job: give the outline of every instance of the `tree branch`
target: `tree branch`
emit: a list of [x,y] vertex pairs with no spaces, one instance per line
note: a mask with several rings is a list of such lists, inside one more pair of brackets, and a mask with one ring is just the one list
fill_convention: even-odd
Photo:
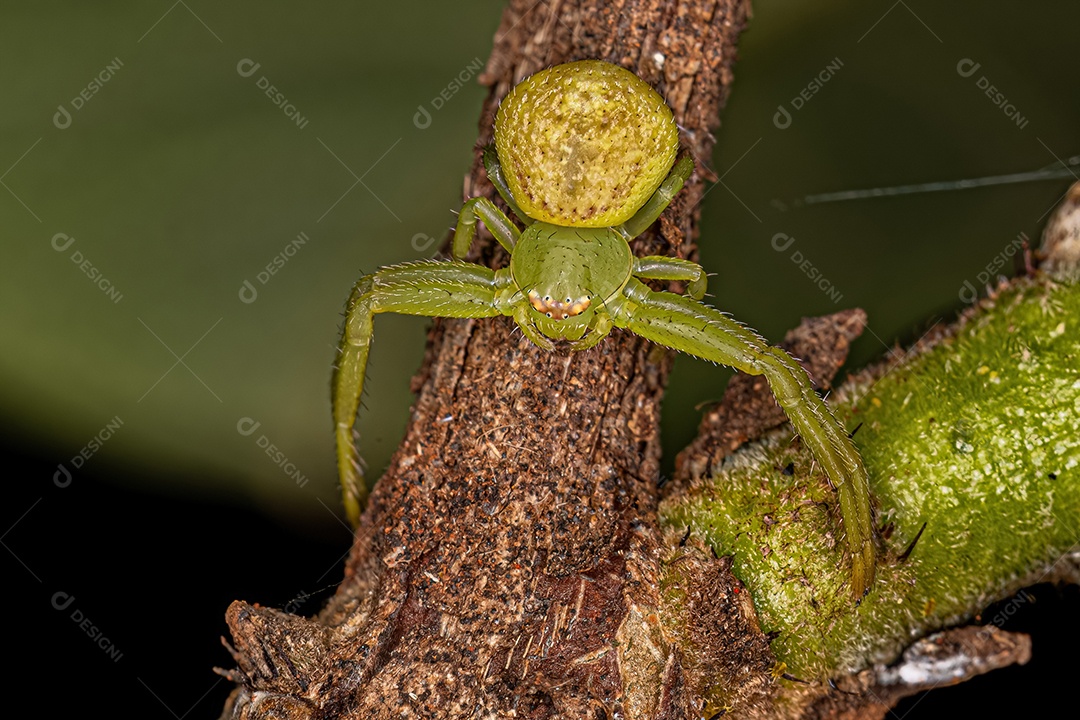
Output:
[[[1032,390],[1035,413],[1053,382],[1052,398],[1074,432],[1080,384],[1059,386],[1075,366],[1080,296],[1072,280],[1023,279],[1000,291],[990,304],[891,366],[859,376],[842,390],[846,411],[865,421],[858,440],[869,464],[888,551],[874,592],[857,608],[841,589],[846,566],[833,493],[797,442],[773,427],[783,421],[763,384],[737,377],[720,407],[710,413],[657,514],[658,418],[671,355],[619,330],[593,350],[572,355],[533,348],[507,320],[436,321],[423,368],[413,383],[418,396],[405,439],[371,495],[338,592],[318,617],[307,619],[237,601],[227,611],[238,669],[224,673],[239,684],[224,712],[226,718],[556,717],[623,718],[880,716],[907,693],[1026,659],[1031,647],[1021,635],[961,628],[906,647],[911,639],[968,618],[1036,576],[1075,578],[1080,559],[1060,553],[1075,539],[1053,515],[1077,516],[1076,445],[1070,436],[1052,435],[1046,414],[1037,427],[1049,441],[1037,474],[1028,473],[1035,454],[1020,440],[1009,449],[1024,466],[1024,482],[973,498],[964,495],[982,466],[1014,462],[997,444],[1017,427],[1014,402],[993,400],[1000,385]],[[735,43],[750,10],[743,0],[547,0],[510,0],[482,81],[491,87],[465,195],[497,197],[484,176],[479,152],[489,142],[497,102],[522,77],[551,64],[593,56],[624,65],[657,87],[676,111],[683,149],[698,159],[698,171],[655,228],[635,242],[635,253],[694,258],[698,206],[719,112],[731,83]],[[825,388],[863,317],[853,311],[796,331],[787,339]],[[470,258],[500,267],[507,257],[487,235]],[[1019,524],[1023,532],[974,533],[988,514]],[[1024,377],[1027,352],[1037,344],[1045,375]],[[1075,229],[1058,244],[1075,253]],[[1047,267],[1070,265],[1052,252]]]
[[[656,518],[659,404],[672,357],[629,333],[615,332],[596,349],[572,355],[540,351],[515,333],[509,320],[436,322],[406,437],[370,497],[339,592],[312,622],[238,602],[228,612],[239,668],[229,676],[241,683],[225,713],[263,717],[271,707],[283,717],[445,717],[478,716],[685,718],[694,692],[684,684],[679,651],[665,640],[658,616],[659,533]],[[550,0],[512,0],[503,17],[482,82],[491,86],[466,194],[496,197],[481,168],[480,149],[489,142],[497,102],[521,78],[552,63],[598,57],[627,67],[655,86],[673,107],[684,150],[701,159],[710,158],[718,115],[731,82],[736,39],[749,13],[745,0]],[[635,253],[693,257],[702,180],[695,174],[658,226],[635,242]],[[471,259],[496,265],[506,259],[491,241],[479,245]]]

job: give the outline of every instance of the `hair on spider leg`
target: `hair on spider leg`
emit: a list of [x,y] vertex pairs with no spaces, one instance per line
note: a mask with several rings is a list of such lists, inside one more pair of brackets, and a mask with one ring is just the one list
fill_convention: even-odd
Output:
[[857,426],[848,434],[849,439],[854,438],[855,435],[863,425],[865,422],[859,422]]
[[521,340],[514,336],[520,335],[520,338],[526,338],[524,331],[515,323],[512,323],[507,336],[509,338],[512,340],[516,339],[519,341]]
[[691,529],[690,525],[687,525],[686,533],[682,537],[679,542],[679,547],[684,547],[691,536]]
[[[796,431],[789,440],[787,446],[790,449],[800,438],[799,434]],[[811,472],[812,475],[814,468],[814,461],[812,457]]]

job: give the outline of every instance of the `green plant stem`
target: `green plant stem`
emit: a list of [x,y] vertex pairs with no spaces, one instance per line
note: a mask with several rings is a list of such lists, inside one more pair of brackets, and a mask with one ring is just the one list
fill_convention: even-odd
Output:
[[856,672],[874,663],[892,662],[909,643],[933,630],[977,619],[985,607],[1051,575],[1055,565],[1080,539],[1080,285],[1056,283],[1043,277],[1014,281],[925,349],[915,349],[898,362],[851,378],[837,395],[834,409],[850,430],[861,424],[855,439],[870,474],[883,553],[873,591],[856,607],[845,590],[849,569],[834,493],[804,447],[786,430],[777,431],[731,455],[712,475],[661,506],[661,522],[672,534],[689,532],[705,540],[719,556],[731,555],[735,574],[751,592],[763,632],[776,634],[770,647],[792,675],[807,680]]

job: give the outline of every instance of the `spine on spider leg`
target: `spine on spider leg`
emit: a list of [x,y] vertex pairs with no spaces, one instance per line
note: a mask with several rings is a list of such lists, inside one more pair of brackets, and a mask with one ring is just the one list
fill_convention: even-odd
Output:
[[339,348],[339,355],[332,379],[332,399],[337,461],[346,514],[353,528],[359,524],[360,513],[367,495],[367,486],[355,441],[354,426],[361,398],[373,329],[373,311],[371,294],[374,287],[374,276],[369,275],[362,278],[353,289],[346,306],[346,317]]

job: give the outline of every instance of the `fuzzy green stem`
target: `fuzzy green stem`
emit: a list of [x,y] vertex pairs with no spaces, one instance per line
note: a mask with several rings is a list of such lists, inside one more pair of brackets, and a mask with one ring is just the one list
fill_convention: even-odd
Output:
[[[763,632],[777,633],[771,648],[792,675],[808,680],[858,671],[874,663],[893,661],[914,639],[940,628],[973,620],[986,606],[1048,576],[1062,556],[1077,551],[1080,525],[1080,286],[1042,279],[1016,281],[927,350],[909,353],[901,363],[855,377],[844,386],[833,408],[850,429],[863,423],[855,439],[868,468],[884,550],[873,591],[856,607],[844,589],[848,566],[834,492],[803,446],[785,429],[740,450],[707,479],[661,507],[661,523],[674,534],[692,533],[709,543],[718,555],[731,555],[735,574],[751,592]],[[903,556],[925,523],[925,531],[907,556]]]

